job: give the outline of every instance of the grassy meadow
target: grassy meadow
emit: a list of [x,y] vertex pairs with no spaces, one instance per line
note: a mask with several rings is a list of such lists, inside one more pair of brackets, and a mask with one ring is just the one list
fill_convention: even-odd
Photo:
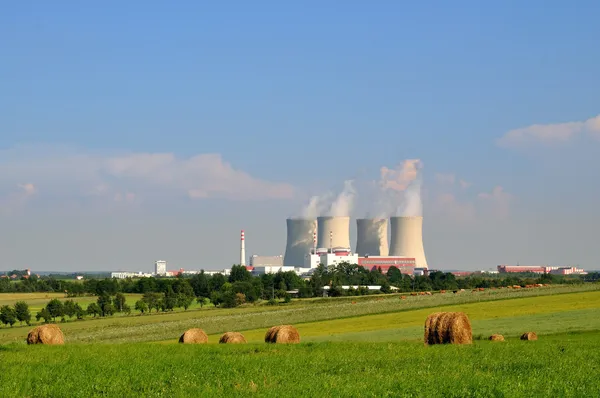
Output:
[[539,341],[525,342],[515,339],[500,343],[477,341],[471,346],[431,346],[410,342],[376,343],[339,342],[305,343],[293,346],[275,346],[263,344],[231,345],[159,345],[144,343],[120,345],[67,345],[62,347],[13,345],[0,347],[3,369],[0,375],[0,396],[55,396],[83,397],[106,396],[131,397],[236,396],[379,397],[392,396],[425,397],[600,397],[600,363],[592,359],[600,357],[600,332],[588,332],[543,336]]
[[[561,286],[516,290],[503,289],[400,298],[396,295],[328,299],[298,300],[280,306],[250,305],[231,309],[207,308],[139,316],[135,315],[61,323],[66,339],[65,346],[28,346],[23,342],[29,327],[0,328],[0,396],[72,397],[117,396],[286,396],[533,397],[542,396],[579,397],[600,396],[600,284],[581,286]],[[467,346],[423,346],[423,323],[429,314],[437,311],[463,311],[470,317],[475,344]],[[301,335],[300,345],[267,345],[263,341],[267,327],[283,323],[296,325]],[[189,327],[201,327],[209,333],[209,345],[177,345],[178,336]],[[217,345],[218,338],[224,331],[242,331],[249,343],[244,345]],[[527,331],[536,331],[539,341],[520,341],[518,336]],[[504,334],[506,342],[491,342],[486,339],[492,333]]]
[[[574,292],[589,294],[600,294],[600,285],[584,285],[580,286],[562,286],[515,290],[508,289],[488,290],[481,292],[466,291],[458,294],[449,293],[430,296],[408,296],[401,300],[402,295],[366,296],[308,300],[295,300],[288,304],[275,306],[259,305],[250,305],[229,309],[199,307],[167,313],[138,314],[126,316],[120,314],[112,317],[69,321],[59,325],[65,334],[66,341],[70,343],[87,343],[91,342],[118,343],[176,340],[187,328],[200,327],[210,334],[216,334],[234,330],[260,334],[262,329],[276,324],[291,323],[300,325],[318,321],[337,320],[356,318],[357,321],[347,320],[352,326],[358,322],[364,325],[368,329],[358,331],[365,332],[370,328],[381,330],[398,328],[397,319],[410,319],[410,311],[427,308],[433,309],[442,307],[455,308],[460,305],[491,302],[486,313],[493,315],[497,310],[492,302],[504,301],[509,302],[523,298],[541,298],[532,304],[542,312],[544,307],[552,308],[545,303],[552,297],[562,297]],[[0,343],[23,342],[30,327],[16,325],[12,328],[7,327],[0,328]],[[392,324],[380,324],[378,319],[365,320],[356,317],[388,314]],[[430,309],[414,316],[411,326],[421,325]],[[131,297],[127,301],[134,301],[138,299]],[[553,299],[558,303],[562,299]],[[522,305],[512,304],[517,307]]]

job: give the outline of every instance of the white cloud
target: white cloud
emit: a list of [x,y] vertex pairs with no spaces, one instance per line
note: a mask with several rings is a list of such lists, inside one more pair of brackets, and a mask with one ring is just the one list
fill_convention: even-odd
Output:
[[384,166],[380,170],[380,185],[383,190],[404,191],[408,187],[411,182],[415,180],[422,165],[421,161],[418,159],[406,159],[394,169],[390,169]]
[[31,183],[19,183],[9,188],[9,192],[5,195],[0,198],[0,214],[6,214],[11,213],[26,203],[29,199],[37,193],[37,189],[35,185]]
[[508,217],[510,210],[510,205],[513,199],[513,196],[505,191],[503,187],[499,186],[495,186],[490,193],[486,192],[478,194],[478,198],[486,202],[484,203],[490,206],[494,214],[502,218]]
[[594,138],[600,139],[600,115],[581,122],[582,121],[553,124],[537,124],[509,131],[502,136],[496,143],[502,147],[522,147],[535,144],[561,144],[569,141],[581,134],[586,134]]
[[454,221],[461,222],[471,222],[475,220],[477,216],[476,212],[476,208],[473,202],[465,201],[459,201],[454,194],[446,192],[447,193],[442,193],[437,196],[435,204],[437,210],[443,213]]
[[459,185],[462,187],[460,188],[466,189],[470,187],[473,184],[464,180],[460,180],[459,183]]
[[511,203],[513,196],[508,193],[500,186],[494,187],[491,192],[483,192],[475,195],[469,194],[466,189],[472,185],[471,183],[461,179],[453,174],[436,174],[436,180],[438,184],[432,188],[432,210],[439,216],[447,217],[454,222],[469,223],[479,219],[485,219],[491,216],[497,218],[504,218],[508,217]]
[[435,176],[437,182],[444,184],[454,184],[456,180],[456,176],[454,174],[450,174],[438,173]]
[[262,180],[234,167],[223,159],[220,154],[201,154],[188,158],[181,158],[171,153],[143,153],[105,154],[51,146],[49,147],[20,147],[0,152],[0,189],[16,185],[23,180],[32,182],[19,185],[22,195],[30,196],[40,190],[40,196],[49,196],[62,198],[73,197],[87,197],[106,198],[115,202],[131,203],[145,197],[166,196],[181,196],[193,199],[220,198],[236,200],[286,199],[294,197],[294,188],[289,184]]

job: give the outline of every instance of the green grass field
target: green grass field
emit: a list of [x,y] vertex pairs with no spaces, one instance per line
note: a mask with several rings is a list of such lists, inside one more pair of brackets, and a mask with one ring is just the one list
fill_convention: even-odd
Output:
[[[247,330],[267,328],[275,324],[288,323],[298,324],[368,315],[404,312],[412,310],[511,299],[540,297],[539,303],[542,308],[546,297],[557,297],[574,292],[593,292],[600,291],[600,285],[585,285],[583,286],[561,286],[515,291],[507,289],[472,293],[467,291],[460,294],[438,294],[431,296],[409,296],[404,300],[400,300],[399,295],[365,296],[358,298],[345,298],[309,300],[294,300],[291,304],[278,306],[250,305],[242,308],[222,309],[211,307],[202,309],[196,308],[168,313],[155,313],[144,315],[117,316],[99,319],[87,319],[83,321],[70,321],[61,325],[68,343],[80,343],[97,342],[120,343],[170,340],[176,340],[182,332],[191,327],[201,327],[211,335],[233,330]],[[8,327],[0,328],[0,343],[22,342],[30,327],[16,325],[12,328]]]
[[[65,346],[28,346],[23,342],[29,327],[0,328],[0,364],[0,396],[255,396],[301,396],[524,397],[540,396],[581,397],[600,396],[600,284],[574,287],[561,286],[519,291],[491,290],[484,292],[411,297],[401,300],[397,295],[323,300],[298,300],[287,306],[252,306],[230,309],[215,308],[139,316],[125,316],[60,324],[67,341]],[[422,342],[425,317],[434,311],[464,311],[473,325],[474,344],[469,346],[424,346]],[[283,323],[294,323],[303,338],[300,345],[266,345],[263,340],[267,327]],[[176,345],[178,336],[189,327],[201,327],[209,333],[209,345]],[[215,344],[223,331],[242,331],[248,341],[247,345],[233,346]],[[534,331],[541,337],[535,342],[521,342],[517,336],[527,331]],[[502,333],[507,342],[491,342],[485,339],[492,333]]]
[[377,397],[392,396],[431,397],[592,397],[600,395],[599,373],[600,332],[545,336],[535,342],[524,342],[513,339],[503,343],[477,341],[471,346],[426,346],[410,342],[376,343],[331,342],[302,344],[295,346],[268,346],[264,344],[251,344],[240,346],[159,345],[143,343],[120,345],[73,345],[61,347],[41,347],[11,346],[0,350],[3,370],[0,374],[0,395],[45,397],[56,396],[82,397],[103,396],[128,397],[238,396]]

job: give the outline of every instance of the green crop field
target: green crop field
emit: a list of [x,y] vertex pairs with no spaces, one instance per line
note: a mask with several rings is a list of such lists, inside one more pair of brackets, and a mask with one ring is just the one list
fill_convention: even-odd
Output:
[[534,342],[524,342],[512,339],[502,343],[477,341],[471,346],[426,346],[411,342],[377,343],[326,342],[322,343],[306,343],[295,346],[273,346],[264,344],[232,345],[160,345],[143,343],[119,345],[69,345],[62,347],[14,345],[0,349],[3,370],[0,374],[0,395],[48,397],[60,396],[79,397],[108,396],[122,397],[137,396],[151,397],[216,396],[296,396],[319,397],[343,396],[478,397],[592,397],[600,395],[600,363],[600,332],[548,336]]
[[[60,323],[66,338],[66,346],[27,346],[23,341],[30,327],[0,328],[1,396],[301,396],[368,396],[523,397],[542,396],[581,397],[600,396],[600,285],[550,287],[517,291],[505,289],[401,298],[397,295],[338,299],[294,300],[291,304],[276,306],[253,305],[231,309],[208,308],[140,316],[136,315]],[[434,311],[464,311],[473,325],[474,344],[467,346],[424,346],[422,342],[425,317]],[[269,325],[293,323],[302,335],[300,345],[268,345],[262,341]],[[176,345],[178,336],[189,327],[201,327],[209,333],[209,345]],[[249,344],[237,346],[215,344],[223,331],[242,331]],[[536,331],[539,341],[523,342],[517,337],[525,331]],[[486,339],[491,333],[501,333],[508,339],[504,342],[491,342]]]
[[[35,313],[40,310],[52,299],[57,298],[64,301],[71,299],[77,302],[85,308],[89,304],[96,301],[97,297],[93,296],[75,297],[69,298],[63,293],[0,293],[0,306],[5,305],[13,305],[18,301],[24,301],[28,303],[33,316],[35,316]],[[137,300],[138,300],[143,296],[140,294],[126,294],[127,302],[129,305],[133,306]]]

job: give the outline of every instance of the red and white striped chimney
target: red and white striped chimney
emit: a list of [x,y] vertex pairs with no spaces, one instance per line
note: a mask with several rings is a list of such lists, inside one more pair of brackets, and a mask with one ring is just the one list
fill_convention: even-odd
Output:
[[245,235],[244,230],[241,230],[240,252],[240,265],[244,266],[246,265],[245,258]]

